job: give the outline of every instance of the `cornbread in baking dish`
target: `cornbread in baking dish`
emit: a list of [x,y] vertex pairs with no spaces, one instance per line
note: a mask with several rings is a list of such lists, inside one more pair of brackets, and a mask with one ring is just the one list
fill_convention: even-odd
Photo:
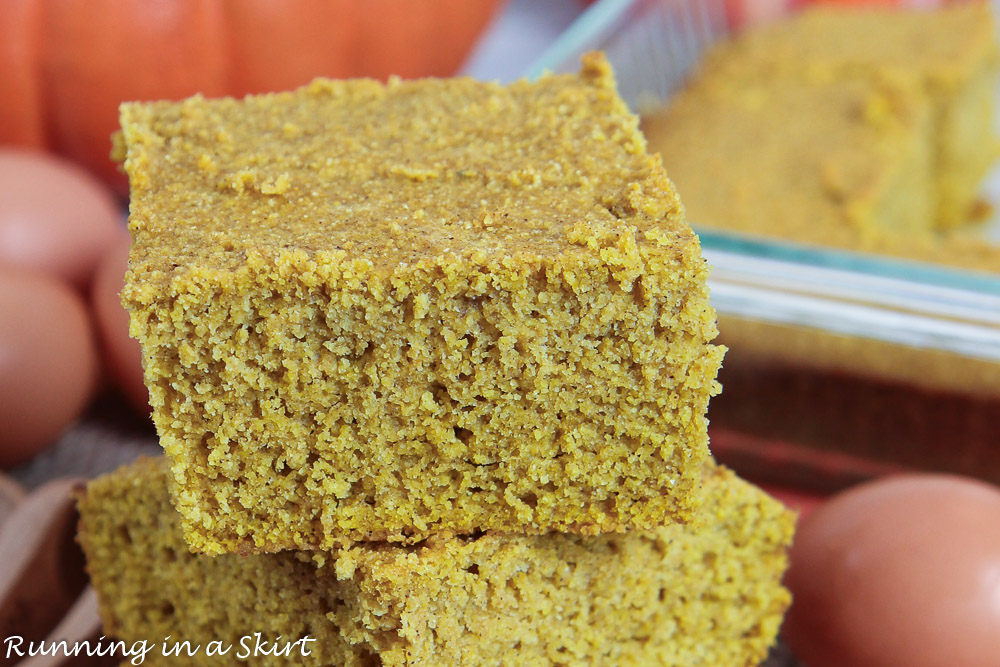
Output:
[[[664,110],[651,111],[642,123],[652,149],[660,151],[697,227],[896,257],[995,274],[1000,272],[1000,246],[978,225],[985,210],[975,197],[985,173],[996,160],[995,108],[997,60],[996,25],[989,2],[958,2],[933,10],[819,5],[796,11],[785,20],[744,32],[708,51],[691,79]],[[728,389],[709,414],[715,427],[909,466],[954,471],[997,479],[1000,460],[985,443],[997,441],[989,426],[1000,390],[1000,365],[987,360],[792,325],[724,313],[720,316],[721,342],[731,348],[720,379]]]
[[692,520],[698,506],[701,469],[708,455],[705,413],[723,351],[709,342],[718,334],[705,283],[706,265],[673,186],[616,92],[612,74],[603,56],[591,55],[578,73],[505,86],[468,80],[318,81],[295,92],[231,99],[123,105],[121,155],[130,180],[132,249],[123,299],[141,347],[154,422],[172,465],[172,491],[190,547],[199,552],[270,552],[293,548],[328,548],[360,540],[415,542],[439,532],[618,532]]
[[270,646],[280,636],[286,645],[309,637],[310,656],[258,656],[247,664],[345,665],[592,665],[753,666],[765,658],[791,598],[780,584],[795,517],[780,504],[723,468],[705,467],[703,518],[697,525],[673,525],[621,535],[586,537],[577,535],[436,537],[420,545],[358,544],[335,553],[305,552],[214,557],[189,553],[167,491],[167,469],[161,460],[147,458],[90,483],[80,503],[80,536],[107,633],[130,644],[147,639],[157,648],[146,659],[151,665],[174,660],[157,655],[164,637],[186,640],[202,649],[188,664],[217,665],[221,658],[204,655],[209,641],[234,646],[229,656],[256,644],[255,632]]
[[753,77],[762,80],[774,77],[800,76],[830,79],[857,78],[911,80],[929,105],[932,119],[926,137],[933,156],[933,190],[936,195],[934,222],[939,229],[967,223],[982,179],[1000,156],[1000,145],[994,132],[998,55],[995,20],[988,0],[952,2],[935,10],[903,10],[887,7],[851,7],[821,4],[794,14],[791,18],[751,32],[709,54],[704,67],[709,76]]
[[886,233],[911,234],[929,231],[933,225],[932,152],[927,140],[932,114],[908,85],[854,79],[717,80],[710,77],[692,82],[663,112],[649,116],[644,125],[652,146],[661,151],[670,174],[688,204],[691,218],[698,225],[840,246],[868,248]]
[[[912,237],[937,238],[931,233],[968,223],[978,212],[977,191],[984,176],[1000,154],[994,128],[996,78],[998,59],[993,16],[988,2],[961,2],[932,11],[820,5],[797,12],[785,20],[741,34],[709,51],[691,82],[662,112],[651,112],[643,127],[654,150],[660,150],[696,224],[840,247],[928,258],[922,244]],[[897,145],[900,161],[887,161],[883,153]],[[733,198],[717,196],[721,187],[737,192]],[[694,141],[703,149],[693,156],[688,152]],[[895,176],[900,169],[911,172],[907,179]],[[759,169],[745,169],[760,157]],[[712,154],[722,155],[707,168]],[[784,191],[775,191],[775,183],[784,183]],[[843,229],[849,220],[855,231]],[[878,205],[866,205],[872,196]]]

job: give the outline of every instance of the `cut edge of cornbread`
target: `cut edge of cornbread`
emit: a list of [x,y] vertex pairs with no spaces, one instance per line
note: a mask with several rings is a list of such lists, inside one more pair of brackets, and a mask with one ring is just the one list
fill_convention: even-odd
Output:
[[[535,537],[486,534],[462,538],[438,537],[417,545],[362,544],[331,553],[310,552],[213,557],[189,553],[166,489],[166,464],[160,459],[145,459],[91,482],[80,500],[81,538],[107,633],[131,643],[145,639],[157,644],[167,635],[203,646],[212,640],[237,645],[239,638],[260,631],[266,641],[316,638],[311,656],[296,659],[302,665],[513,664],[589,663],[615,665],[632,661],[677,665],[755,665],[766,656],[791,598],[780,584],[795,517],[780,504],[723,468],[705,467],[705,509],[697,526],[672,525],[649,531],[591,537],[557,534]],[[200,655],[191,664],[210,664],[215,658]],[[277,665],[284,658],[258,662]]]
[[700,468],[709,455],[705,414],[724,349],[708,344],[718,335],[705,281],[708,268],[658,156],[649,156],[635,118],[618,97],[607,61],[592,54],[578,76],[556,76],[506,87],[466,80],[316,82],[296,92],[232,99],[122,106],[125,164],[133,190],[129,223],[134,239],[123,300],[142,348],[145,379],[161,444],[173,463],[171,487],[192,549],[208,553],[327,549],[361,540],[418,541],[436,532],[616,532],[692,520],[699,503]]

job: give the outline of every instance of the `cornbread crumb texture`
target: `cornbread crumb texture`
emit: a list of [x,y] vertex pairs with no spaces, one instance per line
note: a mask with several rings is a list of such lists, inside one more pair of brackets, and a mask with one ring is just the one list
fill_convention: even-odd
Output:
[[[262,631],[265,637],[316,638],[311,656],[295,659],[304,665],[510,664],[527,665],[560,664],[755,665],[765,657],[790,598],[780,584],[795,518],[776,502],[722,468],[706,468],[703,519],[698,527],[674,525],[643,532],[587,537],[559,534],[534,537],[486,535],[475,538],[438,538],[416,546],[358,545],[332,554],[297,552],[240,557],[192,555],[187,548],[166,489],[166,467],[157,460],[143,460],[90,484],[81,502],[81,537],[107,632],[130,642],[170,635],[203,644],[213,640],[236,642],[240,636]],[[289,658],[261,657],[248,664],[283,664]],[[194,656],[189,664],[209,664],[219,658]]]
[[695,224],[994,271],[1000,264],[1000,250],[964,230],[977,206],[978,185],[999,154],[993,127],[997,54],[992,13],[987,2],[969,2],[931,11],[820,6],[797,12],[792,18],[741,36],[710,51],[694,80],[665,111],[650,114],[643,124],[652,148],[661,151]]
[[717,332],[705,285],[706,266],[672,185],[618,96],[606,61],[592,55],[578,76],[555,76],[505,87],[468,80],[316,82],[295,92],[236,99],[123,105],[122,123],[132,195],[129,226],[135,239],[123,299],[140,343],[155,424],[173,465],[172,488],[192,549],[210,553],[330,547],[356,540],[416,541],[437,531],[579,532],[620,531],[691,519],[698,505],[701,466],[708,455],[705,413],[723,350],[709,344]]

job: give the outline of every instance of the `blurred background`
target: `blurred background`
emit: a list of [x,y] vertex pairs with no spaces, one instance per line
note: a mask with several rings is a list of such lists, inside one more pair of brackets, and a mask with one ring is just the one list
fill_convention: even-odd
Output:
[[[127,263],[127,182],[110,155],[120,101],[257,93],[300,86],[314,77],[468,76],[504,82],[549,71],[573,71],[586,49],[607,51],[621,88],[675,182],[714,269],[712,287],[723,343],[730,347],[721,377],[724,390],[710,408],[712,447],[718,458],[806,515],[843,490],[890,475],[934,472],[1000,484],[1000,227],[993,206],[1000,189],[996,112],[996,34],[990,3],[874,0],[813,3],[806,0],[427,0],[358,2],[301,0],[3,0],[0,15],[0,468],[6,471],[4,516],[36,488],[55,479],[94,476],[159,448],[148,414],[138,349],[118,297]],[[69,576],[62,602],[36,618],[39,628],[62,616],[86,580]],[[862,15],[877,6],[878,18],[813,19],[814,3]],[[782,644],[769,664],[792,665],[796,661]]]

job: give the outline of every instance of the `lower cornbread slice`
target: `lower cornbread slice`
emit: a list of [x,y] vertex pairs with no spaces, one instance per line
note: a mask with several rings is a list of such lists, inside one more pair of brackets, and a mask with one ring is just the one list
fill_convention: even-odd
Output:
[[[177,657],[163,658],[162,647],[186,640],[194,653],[188,664],[227,664],[250,654],[250,664],[355,665],[559,664],[756,665],[767,654],[790,598],[780,583],[795,519],[783,506],[724,468],[706,468],[703,519],[698,526],[672,525],[648,531],[590,537],[573,535],[437,537],[414,546],[360,543],[340,552],[287,552],[244,557],[191,555],[181,535],[178,516],[169,502],[164,464],[147,458],[91,483],[80,501],[82,543],[108,635],[124,640],[128,647],[145,640],[149,649],[144,664],[177,663]],[[215,649],[232,647],[224,657],[205,655],[211,641]],[[286,655],[252,655],[273,648],[276,641]]]

